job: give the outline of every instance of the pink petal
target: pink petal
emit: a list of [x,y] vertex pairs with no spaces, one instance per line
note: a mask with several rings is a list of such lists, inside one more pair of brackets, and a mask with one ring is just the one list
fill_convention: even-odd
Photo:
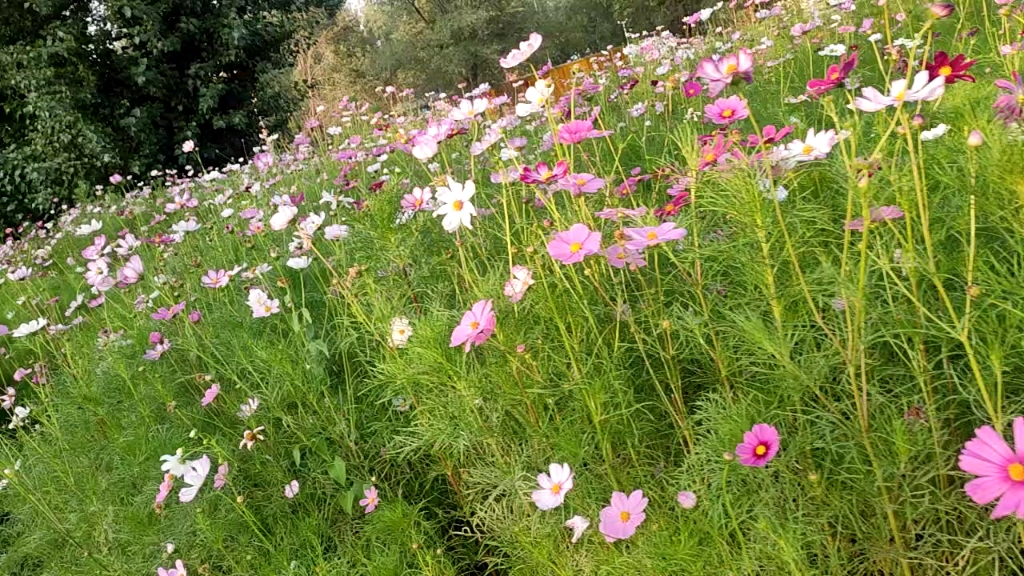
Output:
[[983,506],[988,504],[1003,495],[1012,486],[1012,482],[1008,478],[1000,477],[982,477],[970,481],[966,483],[964,488],[969,497],[977,504]]
[[991,513],[991,518],[996,519],[1001,518],[1014,513],[1024,502],[1024,487],[1020,486],[1013,486],[1005,492]]

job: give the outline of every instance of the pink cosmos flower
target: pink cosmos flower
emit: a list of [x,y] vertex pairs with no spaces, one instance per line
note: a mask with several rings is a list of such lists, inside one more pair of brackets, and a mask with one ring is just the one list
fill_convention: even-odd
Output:
[[262,152],[257,154],[253,157],[252,162],[256,167],[260,173],[264,173],[274,164],[274,157],[272,153],[268,152]]
[[378,491],[375,486],[372,486],[368,489],[364,490],[364,498],[359,501],[359,505],[364,507],[364,513],[369,514],[375,510],[379,503]]
[[599,530],[609,543],[629,538],[634,534],[638,526],[644,522],[646,516],[644,511],[648,503],[648,499],[644,498],[642,490],[637,490],[628,495],[617,491],[612,494],[610,506],[604,507],[600,513]]
[[571,226],[569,230],[555,234],[554,238],[547,244],[547,251],[552,258],[564,264],[571,264],[581,262],[586,256],[594,254],[600,251],[601,233],[592,231],[584,224],[578,223]]
[[13,379],[16,383],[22,380],[27,376],[31,374],[33,370],[30,368],[23,368],[19,367],[13,374]]
[[15,388],[11,387],[6,387],[6,392],[4,395],[0,395],[0,407],[6,410],[10,410],[14,407],[16,399],[16,392]]
[[[879,222],[902,218],[905,214],[899,206],[883,206],[871,208],[869,212],[871,222]],[[864,230],[864,218],[857,218],[846,223],[844,229],[849,230],[860,231]]]
[[998,502],[991,514],[991,518],[998,519],[1012,514],[1019,519],[1024,519],[1024,417],[1016,417],[1013,422],[1014,450],[995,429],[988,425],[975,429],[975,437],[967,442],[960,454],[958,462],[960,469],[967,473],[977,477],[968,482],[965,486],[966,493],[976,504],[984,506],[998,499]]
[[300,488],[298,481],[293,479],[284,488],[284,494],[286,498],[291,499],[298,495]]
[[126,263],[124,267],[120,268],[117,273],[117,283],[119,287],[125,287],[137,283],[141,278],[144,272],[144,267],[141,258],[137,255],[132,255]]
[[639,219],[647,213],[647,207],[641,206],[635,209],[627,208],[608,208],[595,212],[595,216],[600,218],[617,222],[624,217]]
[[187,573],[182,561],[179,558],[175,563],[175,568],[167,569],[158,566],[157,573],[158,576],[187,576]]
[[728,126],[734,122],[747,118],[749,115],[749,110],[745,101],[738,96],[734,95],[726,98],[721,98],[712,103],[705,106],[705,117],[712,122],[716,124]]
[[550,474],[541,473],[536,477],[540,489],[531,492],[531,498],[540,510],[547,511],[561,506],[564,501],[566,493],[573,488],[573,478],[574,474],[567,463],[562,464],[552,463],[548,466]]
[[202,286],[212,289],[222,288],[229,283],[231,276],[226,270],[222,269],[218,270],[208,270],[208,272],[201,277]]
[[520,42],[518,49],[512,49],[507,56],[499,59],[499,63],[501,67],[506,69],[513,68],[526,61],[541,45],[543,38],[540,34],[533,32],[526,41]]
[[201,406],[204,407],[212,403],[219,393],[220,391],[220,385],[217,383],[213,383],[205,392],[203,397],[201,401]]
[[413,212],[423,210],[433,210],[431,203],[433,195],[429,187],[414,187],[412,192],[403,196],[400,203],[402,210],[409,212]]
[[697,497],[693,492],[689,491],[682,491],[677,494],[677,501],[681,507],[688,510],[694,508],[697,503]]
[[1011,72],[1012,80],[1000,79],[994,82],[996,86],[1008,94],[999,95],[991,107],[995,110],[995,115],[1009,125],[1024,117],[1024,78],[1016,71]]
[[156,312],[151,314],[151,318],[155,320],[170,320],[185,309],[185,300],[168,308],[161,307]]
[[693,81],[688,81],[683,85],[682,89],[684,94],[686,98],[694,98],[700,96],[703,91],[703,86],[699,82]]
[[450,340],[450,347],[464,346],[464,352],[468,352],[472,345],[479,346],[488,339],[495,329],[496,317],[493,311],[493,303],[490,299],[477,301],[469,311],[465,313],[457,327],[453,330]]
[[214,478],[213,488],[216,490],[221,490],[226,484],[226,477],[230,470],[229,462],[225,462],[220,464]]
[[595,136],[598,133],[594,130],[593,123],[589,120],[574,120],[564,124],[560,125],[557,130],[556,142],[563,144],[577,144]]
[[676,224],[672,222],[666,222],[654,227],[627,228],[623,231],[630,240],[626,243],[626,247],[635,250],[639,250],[665,242],[683,239],[687,234],[686,228],[676,228]]
[[82,250],[81,254],[84,259],[89,260],[96,260],[102,256],[106,247],[106,236],[102,234],[94,237],[92,244]]
[[606,256],[610,265],[617,268],[623,268],[627,266],[632,270],[645,266],[647,262],[643,259],[641,251],[628,247],[618,243],[614,243],[605,250]]
[[715,97],[728,85],[741,78],[748,83],[753,83],[753,52],[743,47],[737,54],[730,54],[716,60],[709,58],[704,59],[698,64],[695,76],[708,80],[709,97]]
[[774,458],[779,449],[779,436],[776,428],[768,424],[760,423],[753,426],[751,430],[744,433],[743,442],[736,446],[735,452],[741,465],[753,467],[763,467]]
[[154,504],[162,504],[173,489],[173,483],[175,476],[170,473],[164,474],[164,479],[159,486],[158,494],[156,495]]
[[727,160],[734,151],[733,149],[734,141],[731,137],[727,137],[720,133],[715,134],[714,138],[703,145],[700,154],[700,158],[697,167],[698,170],[706,170],[714,166],[722,164]]
[[511,278],[504,284],[504,293],[509,299],[511,303],[518,303],[522,298],[529,287],[534,284],[531,270],[525,266],[518,265],[511,267]]
[[563,179],[568,173],[568,163],[563,160],[559,160],[552,169],[546,162],[538,162],[534,168],[527,166],[522,166],[519,177],[521,182],[528,184],[545,184]]
[[817,27],[816,23],[812,21],[807,23],[798,23],[793,25],[790,30],[790,34],[795,38],[797,38],[803,35]]
[[183,481],[189,486],[179,491],[179,501],[183,503],[191,502],[195,497],[207,478],[211,464],[209,457],[205,454],[197,460],[186,462],[188,468],[183,475]]
[[120,174],[116,173],[109,177],[109,181],[112,185],[116,185],[120,183],[123,179],[123,178]]
[[605,185],[605,180],[588,173],[580,173],[576,174],[570,174],[558,181],[558,187],[569,192],[574,196],[578,196],[584,193],[591,194],[595,193],[602,189]]
[[188,317],[189,321],[194,324],[199,322],[202,318],[202,313],[198,310],[193,310],[189,312]]
[[171,345],[171,342],[165,338],[162,338],[159,333],[151,333],[151,343],[154,334],[161,338],[155,344],[154,349],[146,350],[142,359],[153,361],[159,360],[166,351],[170,349]]

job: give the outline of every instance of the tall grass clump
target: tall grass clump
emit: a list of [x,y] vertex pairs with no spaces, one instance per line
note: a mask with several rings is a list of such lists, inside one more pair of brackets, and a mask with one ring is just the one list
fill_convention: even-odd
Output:
[[[12,229],[2,249],[3,370],[0,515],[0,568],[8,574],[664,574],[1012,574],[1024,567],[1024,355],[1024,161],[1018,5],[986,2],[925,6],[891,0],[884,4],[714,5],[686,19],[696,35],[642,34],[600,67],[562,87],[538,80],[517,101],[487,89],[434,101],[422,116],[391,114],[410,95],[388,90],[378,107],[348,99],[319,109],[290,144],[268,133],[253,157],[240,164],[121,178],[57,220]],[[547,40],[535,35],[510,51],[500,65],[525,70]]]

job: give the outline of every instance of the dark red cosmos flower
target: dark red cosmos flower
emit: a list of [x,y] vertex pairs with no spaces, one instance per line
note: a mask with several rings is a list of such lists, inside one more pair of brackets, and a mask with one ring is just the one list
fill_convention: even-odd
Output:
[[821,79],[813,79],[807,82],[807,87],[808,93],[815,97],[819,97],[829,91],[841,86],[848,76],[856,66],[858,58],[858,53],[854,51],[850,53],[848,58],[844,55],[841,59],[839,64],[833,64],[828,67],[825,78]]
[[966,72],[977,62],[974,60],[966,60],[965,54],[960,54],[951,59],[945,51],[937,51],[933,62],[926,64],[931,81],[941,76],[945,78],[946,84],[952,84],[960,80],[971,82],[975,82],[975,78]]

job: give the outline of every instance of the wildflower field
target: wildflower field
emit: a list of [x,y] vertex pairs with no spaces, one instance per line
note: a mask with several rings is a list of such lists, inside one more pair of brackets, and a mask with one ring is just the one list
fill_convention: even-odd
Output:
[[[93,574],[225,575],[432,574],[1016,574],[1024,572],[1024,107],[1022,4],[1005,0],[926,5],[902,0],[791,4],[735,1],[711,6],[686,19],[689,38],[658,31],[637,34],[562,87],[544,80],[544,46],[559,40],[533,35],[494,65],[535,77],[507,96],[482,85],[469,93],[420,95],[387,86],[375,105],[347,99],[321,107],[293,137],[263,134],[264,146],[236,162],[139,175],[116,174],[92,197],[44,221],[7,230],[0,290],[0,573],[22,576]],[[204,143],[188,141],[180,152],[191,158]]]

